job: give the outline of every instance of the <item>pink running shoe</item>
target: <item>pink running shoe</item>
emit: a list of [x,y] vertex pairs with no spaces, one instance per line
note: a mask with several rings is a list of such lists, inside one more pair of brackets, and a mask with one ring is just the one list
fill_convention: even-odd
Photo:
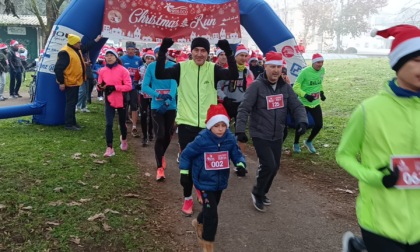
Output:
[[113,148],[109,147],[107,147],[106,151],[103,156],[106,157],[110,157],[115,156],[115,152]]
[[189,200],[184,200],[184,205],[183,203],[182,211],[185,216],[192,216],[193,212],[193,199],[187,199]]
[[165,179],[164,168],[161,167],[157,169],[156,181],[164,181]]
[[196,190],[197,198],[197,199],[200,205],[201,204],[202,206],[203,202],[202,195],[200,190],[196,189],[194,190]]
[[128,148],[127,138],[126,140],[122,140],[122,136],[120,136],[120,140],[121,142],[120,147],[122,151],[126,151]]

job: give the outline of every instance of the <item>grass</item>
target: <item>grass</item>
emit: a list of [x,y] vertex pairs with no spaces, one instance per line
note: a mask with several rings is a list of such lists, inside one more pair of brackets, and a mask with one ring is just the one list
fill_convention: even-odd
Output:
[[[148,185],[141,177],[135,161],[135,153],[131,150],[124,154],[117,150],[117,155],[102,164],[95,163],[102,160],[102,154],[105,149],[103,105],[95,102],[89,108],[97,113],[77,114],[78,122],[85,128],[79,132],[65,131],[61,125],[56,127],[28,124],[19,124],[15,118],[0,121],[0,234],[0,250],[11,251],[154,251],[166,249],[154,242],[157,238],[152,236],[148,229],[148,222],[153,211],[144,195],[148,194]],[[350,113],[362,100],[377,93],[385,82],[395,75],[389,68],[387,59],[373,59],[341,60],[325,61],[326,75],[324,81],[324,88],[327,100],[321,104],[324,112],[324,128],[314,142],[321,155],[312,155],[305,150],[299,155],[292,156],[302,162],[312,161],[321,166],[335,167],[334,153]],[[291,148],[293,141],[293,129],[284,144]],[[103,213],[105,217],[91,221],[87,219],[99,213]],[[26,84],[22,84],[22,92],[27,92]],[[115,134],[116,146],[118,133],[115,126]],[[28,121],[32,117],[22,117]],[[328,144],[328,148],[322,146]]]

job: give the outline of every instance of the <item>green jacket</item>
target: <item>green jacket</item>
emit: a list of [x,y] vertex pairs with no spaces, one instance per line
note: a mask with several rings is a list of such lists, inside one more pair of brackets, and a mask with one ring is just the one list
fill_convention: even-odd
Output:
[[[294,92],[298,95],[299,99],[305,107],[313,108],[320,105],[320,99],[319,93],[324,90],[322,84],[325,73],[325,68],[323,67],[317,72],[312,66],[308,66],[301,71],[298,76],[293,86]],[[318,97],[310,103],[305,97],[304,99],[305,94],[312,95]]]
[[360,192],[356,204],[356,210],[359,224],[362,228],[378,235],[386,237],[404,244],[414,244],[420,242],[420,189],[414,190],[405,190],[393,188],[388,189],[383,186],[382,179],[386,172],[379,171],[380,167],[389,167],[391,155],[420,155],[420,98],[397,97],[387,85],[386,90],[382,91],[377,95],[364,101],[353,113],[344,132],[336,154],[337,163],[358,180]]
[[178,111],[176,121],[178,125],[183,124],[201,128],[205,128],[206,126],[205,122],[207,114],[207,111],[211,104],[217,104],[217,92],[215,88],[214,69],[215,65],[209,62],[207,62],[201,66],[196,65],[193,60],[191,60],[180,63],[180,76],[179,83],[183,83],[178,88]]

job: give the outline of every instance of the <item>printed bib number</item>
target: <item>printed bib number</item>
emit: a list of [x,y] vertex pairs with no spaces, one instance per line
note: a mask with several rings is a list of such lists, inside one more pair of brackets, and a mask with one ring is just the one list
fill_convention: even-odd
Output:
[[[160,94],[169,94],[170,92],[170,90],[168,89],[156,89],[155,91]],[[157,101],[161,101],[163,99],[160,99],[156,98]]]
[[319,99],[320,97],[320,93],[314,93],[311,95],[315,98],[313,99]]
[[420,189],[420,156],[392,156],[391,159],[391,169],[396,166],[400,171],[400,175],[395,187],[401,189]]
[[285,107],[284,106],[283,94],[277,94],[279,95],[275,95],[267,96],[266,98],[267,106],[267,110],[271,110],[281,108]]
[[134,76],[135,74],[138,70],[137,68],[128,68],[127,70],[129,71],[130,75],[130,76]]
[[216,170],[229,169],[229,155],[227,151],[223,151],[221,152],[206,152],[204,153],[205,167],[206,170]]

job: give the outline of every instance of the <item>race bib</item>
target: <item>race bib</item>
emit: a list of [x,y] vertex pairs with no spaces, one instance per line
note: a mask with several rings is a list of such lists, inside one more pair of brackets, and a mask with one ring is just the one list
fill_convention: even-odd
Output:
[[391,156],[391,169],[395,169],[393,168],[396,167],[400,170],[400,175],[395,187],[401,189],[420,189],[420,156]]
[[[155,91],[160,94],[169,94],[170,93],[170,89],[156,89]],[[163,99],[160,99],[156,98],[157,101],[161,101]]]
[[136,68],[131,68],[131,67],[127,69],[129,71],[130,75],[130,76],[134,76],[137,70],[138,72],[138,69]]
[[276,95],[266,96],[267,108],[267,110],[271,110],[276,109],[283,108],[284,106],[283,94],[280,94]]
[[206,152],[204,153],[205,167],[206,170],[216,170],[229,169],[229,156],[228,151],[222,151],[220,152]]
[[315,100],[320,98],[320,93],[319,92],[317,93],[313,93],[312,96],[313,96]]
[[143,97],[143,98],[148,99],[153,97],[145,93],[142,93]]

